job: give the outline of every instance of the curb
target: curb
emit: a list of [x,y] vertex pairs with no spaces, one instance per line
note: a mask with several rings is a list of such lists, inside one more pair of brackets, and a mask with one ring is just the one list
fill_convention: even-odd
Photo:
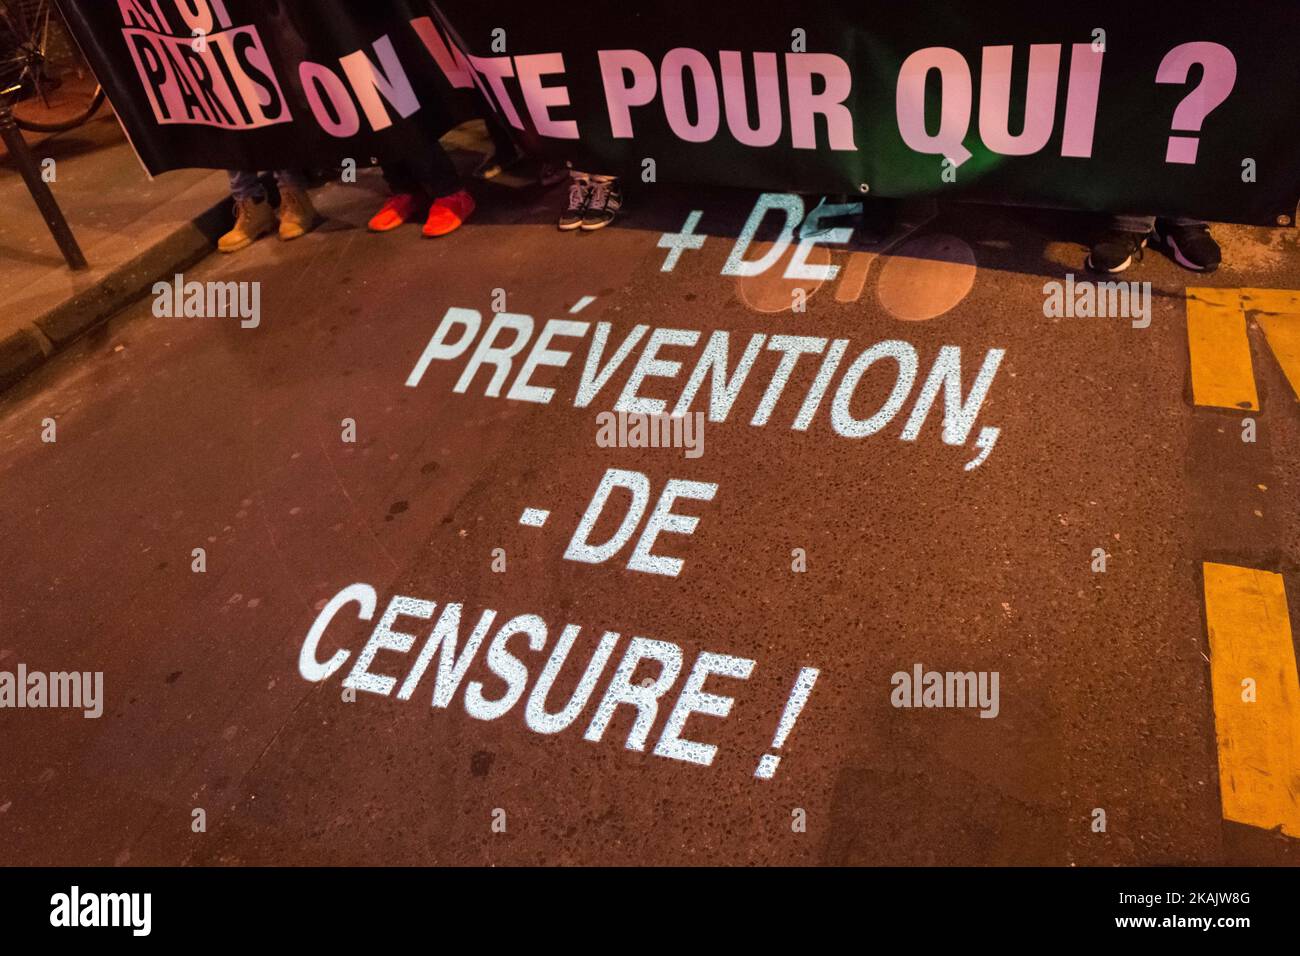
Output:
[[102,324],[122,309],[144,296],[156,281],[189,267],[215,250],[217,238],[229,228],[232,220],[230,199],[224,198],[198,216],[181,225],[132,259],[107,271],[91,288],[53,305],[26,326],[0,340],[0,394],[9,389],[85,333]]

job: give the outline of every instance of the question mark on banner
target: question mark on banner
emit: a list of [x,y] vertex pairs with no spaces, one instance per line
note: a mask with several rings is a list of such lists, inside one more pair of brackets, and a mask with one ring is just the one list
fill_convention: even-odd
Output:
[[[1203,68],[1203,75],[1200,83],[1182,99],[1173,116],[1172,130],[1199,133],[1206,118],[1227,99],[1235,85],[1237,74],[1236,58],[1229,49],[1217,43],[1198,41],[1179,45],[1166,54],[1157,72],[1156,82],[1164,84],[1184,84],[1193,64],[1199,63]],[[1166,163],[1195,164],[1199,141],[1197,136],[1174,136],[1169,137]]]

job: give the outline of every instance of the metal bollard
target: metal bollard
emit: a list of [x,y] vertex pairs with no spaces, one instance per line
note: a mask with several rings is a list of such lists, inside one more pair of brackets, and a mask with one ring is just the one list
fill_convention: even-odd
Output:
[[12,113],[12,104],[9,98],[19,87],[14,87],[0,92],[0,136],[18,168],[32,197],[45,220],[46,224],[59,247],[70,269],[83,270],[89,268],[85,258],[55,198],[41,175],[36,161],[15,122]]

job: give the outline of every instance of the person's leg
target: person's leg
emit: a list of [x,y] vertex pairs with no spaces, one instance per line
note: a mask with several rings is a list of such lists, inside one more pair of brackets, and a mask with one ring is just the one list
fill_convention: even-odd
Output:
[[228,170],[231,193],[236,202],[251,200],[258,202],[265,200],[266,193],[257,172],[244,170]]
[[562,210],[557,227],[562,231],[569,231],[577,229],[581,226],[586,209],[591,197],[592,186],[591,181],[591,174],[572,168],[569,172],[570,182],[566,207]]
[[1157,242],[1165,247],[1177,264],[1192,271],[1206,273],[1214,272],[1221,263],[1221,249],[1210,233],[1208,225],[1202,220],[1184,217],[1156,219],[1154,229]]
[[275,227],[275,215],[266,199],[266,193],[255,172],[228,170],[232,196],[235,201],[235,221],[232,229],[218,239],[218,248],[221,252],[230,253],[244,248]]
[[585,232],[602,228],[610,223],[621,209],[623,204],[623,194],[621,184],[618,178],[613,176],[592,174],[590,178],[591,188],[590,198],[583,215],[581,227]]
[[413,169],[409,163],[401,159],[382,158],[381,163],[381,171],[386,184],[391,193],[395,195],[421,193],[423,190]]
[[1116,274],[1128,269],[1135,258],[1140,260],[1154,225],[1154,216],[1128,214],[1112,214],[1104,231],[1092,244],[1085,264],[1090,271],[1106,274]]
[[460,176],[452,160],[440,144],[435,142],[420,158],[420,162],[416,170],[421,182],[432,197],[437,198],[451,195],[462,190]]
[[281,190],[288,189],[307,190],[309,186],[307,171],[299,169],[282,169],[274,171],[277,185]]
[[488,133],[493,143],[493,153],[482,160],[474,171],[474,176],[481,179],[493,179],[522,158],[509,133],[504,122],[489,108],[485,106],[481,113]]
[[369,222],[369,230],[379,232],[388,231],[415,219],[422,218],[426,215],[430,200],[415,171],[407,161],[390,157],[381,157],[381,169],[390,194],[381,208]]
[[425,173],[428,190],[434,198],[422,231],[425,237],[437,237],[446,235],[458,229],[476,208],[475,201],[464,187],[454,164],[440,144],[434,143],[426,155]]
[[519,154],[505,124],[493,116],[485,118],[488,131],[497,154],[503,161]]
[[1155,217],[1146,215],[1120,214],[1111,215],[1109,228],[1117,231],[1148,235],[1154,227]]
[[287,241],[300,237],[315,227],[318,221],[316,212],[307,191],[308,181],[305,171],[292,169],[282,169],[276,171],[275,175],[281,198],[278,235],[281,240]]

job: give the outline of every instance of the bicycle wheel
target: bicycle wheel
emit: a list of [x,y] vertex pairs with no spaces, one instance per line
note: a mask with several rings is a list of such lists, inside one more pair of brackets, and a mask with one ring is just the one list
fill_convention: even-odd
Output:
[[97,112],[106,99],[102,88],[96,84],[88,96],[82,91],[68,91],[54,98],[51,105],[28,105],[30,101],[18,104],[13,111],[16,124],[20,129],[31,132],[63,132],[81,125]]
[[0,85],[17,88],[16,100],[12,106],[13,118],[20,129],[35,132],[63,132],[85,123],[105,102],[103,90],[82,62],[69,35],[55,16],[52,0],[0,0]]

